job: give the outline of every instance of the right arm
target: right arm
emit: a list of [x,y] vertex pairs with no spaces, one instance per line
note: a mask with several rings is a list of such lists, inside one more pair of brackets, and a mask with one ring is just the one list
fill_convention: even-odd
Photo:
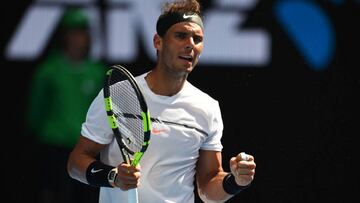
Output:
[[105,146],[105,145],[100,144],[89,139],[81,135],[78,142],[70,154],[67,165],[67,169],[70,176],[75,179],[81,182],[88,184],[86,177],[86,173],[87,169],[91,163],[97,160],[96,157],[99,153]]
[[[67,169],[69,174],[72,178],[84,183],[89,184],[86,175],[89,165],[98,159],[95,158],[106,145],[100,144],[89,139],[81,135],[77,144],[73,150],[70,154],[67,165]],[[115,181],[111,186],[118,187],[123,190],[126,190],[137,187],[139,185],[140,171],[140,166],[135,167],[125,163],[120,163],[117,167],[118,172],[117,177]]]

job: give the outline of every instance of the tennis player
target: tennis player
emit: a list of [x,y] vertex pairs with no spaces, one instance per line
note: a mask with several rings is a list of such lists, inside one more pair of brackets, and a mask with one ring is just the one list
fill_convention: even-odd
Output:
[[214,99],[191,84],[186,79],[197,64],[204,45],[204,27],[201,16],[199,3],[195,0],[183,0],[164,4],[162,12],[157,21],[156,28],[157,33],[153,36],[153,43],[157,53],[157,63],[151,70],[136,77],[143,92],[152,117],[167,122],[153,122],[150,144],[138,167],[130,166],[124,162],[113,134],[107,123],[102,91],[101,90],[89,108],[86,120],[82,125],[81,138],[71,153],[68,162],[68,171],[71,177],[89,185],[100,187],[99,203],[118,202],[127,202],[127,190],[138,187],[139,202],[159,203],[164,202],[193,203],[195,199],[194,192],[194,180],[196,180],[198,192],[201,199],[206,202],[217,201],[226,201],[249,186],[254,178],[256,165],[253,156],[242,153],[237,154],[228,161],[231,171],[225,172],[222,167],[222,146],[221,141],[223,125],[219,103]]

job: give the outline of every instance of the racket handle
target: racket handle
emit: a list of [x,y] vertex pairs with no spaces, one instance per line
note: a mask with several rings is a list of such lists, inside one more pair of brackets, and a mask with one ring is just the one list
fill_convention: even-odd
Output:
[[128,203],[138,203],[138,193],[137,188],[132,189],[128,190]]

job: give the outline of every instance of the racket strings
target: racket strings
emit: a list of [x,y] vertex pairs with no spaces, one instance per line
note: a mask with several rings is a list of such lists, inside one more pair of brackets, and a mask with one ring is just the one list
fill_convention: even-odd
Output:
[[133,152],[137,152],[142,148],[143,142],[144,130],[142,118],[141,114],[142,112],[140,104],[135,91],[131,84],[128,80],[124,80],[110,86],[110,91],[112,96],[113,108],[114,113],[116,117],[117,124],[122,135],[124,144]]

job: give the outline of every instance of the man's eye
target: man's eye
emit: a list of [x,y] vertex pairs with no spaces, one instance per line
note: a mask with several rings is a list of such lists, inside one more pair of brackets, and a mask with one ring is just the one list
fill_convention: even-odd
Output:
[[201,43],[203,40],[203,38],[199,36],[195,36],[194,39],[194,41],[197,45],[197,43]]

